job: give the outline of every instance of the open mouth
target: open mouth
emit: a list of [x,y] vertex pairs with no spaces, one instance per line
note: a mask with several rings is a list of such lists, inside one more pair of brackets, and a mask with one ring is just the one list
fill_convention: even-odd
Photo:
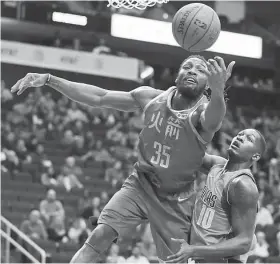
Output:
[[240,143],[238,141],[234,141],[231,145],[231,147],[235,148],[239,148]]
[[198,82],[193,78],[189,77],[184,79],[184,83],[189,84],[195,84]]

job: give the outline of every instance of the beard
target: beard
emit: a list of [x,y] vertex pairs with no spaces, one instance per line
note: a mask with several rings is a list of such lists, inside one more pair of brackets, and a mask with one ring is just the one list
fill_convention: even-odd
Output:
[[185,97],[192,99],[196,99],[200,98],[203,93],[204,93],[206,87],[203,86],[199,86],[199,84],[196,84],[192,85],[177,85],[177,89],[179,93]]

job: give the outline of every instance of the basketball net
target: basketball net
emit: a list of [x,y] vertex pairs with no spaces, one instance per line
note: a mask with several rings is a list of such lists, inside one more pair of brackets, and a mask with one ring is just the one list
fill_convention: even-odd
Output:
[[135,8],[141,10],[147,9],[145,8],[147,7],[151,7],[158,3],[161,4],[166,3],[170,0],[108,0],[109,4],[108,3],[107,7],[122,8],[131,9]]

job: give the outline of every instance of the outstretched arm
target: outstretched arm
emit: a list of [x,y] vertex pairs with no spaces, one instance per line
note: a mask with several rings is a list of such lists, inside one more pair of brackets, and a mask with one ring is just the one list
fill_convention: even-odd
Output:
[[226,106],[224,96],[224,91],[226,82],[231,75],[233,67],[236,62],[231,62],[227,69],[224,62],[224,60],[220,57],[215,57],[215,60],[211,59],[209,61],[207,64],[209,71],[205,71],[208,76],[208,84],[211,90],[211,97],[210,101],[203,112],[201,114],[200,120],[202,127],[203,131],[203,135],[201,135],[207,142],[211,141],[216,131],[218,131],[220,128],[226,112]]
[[175,263],[187,260],[189,258],[205,258],[203,259],[212,258],[224,258],[242,255],[249,251],[253,240],[257,210],[258,195],[258,191],[256,186],[248,176],[241,176],[233,181],[229,189],[228,198],[231,208],[231,219],[232,229],[234,237],[232,238],[217,244],[205,246],[188,245],[185,241],[175,240],[181,243],[181,250],[174,255],[169,257],[167,262],[171,263]]
[[140,87],[130,92],[116,91],[112,91],[108,90],[92,85],[68,81],[68,80],[47,74],[28,73],[25,77],[20,80],[12,87],[11,92],[17,92],[18,95],[30,87],[40,87],[44,85],[48,85],[59,92],[63,94],[72,100],[80,103],[95,107],[103,107],[112,108],[123,111],[133,111],[139,108],[143,109],[148,102],[162,92],[161,90],[157,90],[146,86]]

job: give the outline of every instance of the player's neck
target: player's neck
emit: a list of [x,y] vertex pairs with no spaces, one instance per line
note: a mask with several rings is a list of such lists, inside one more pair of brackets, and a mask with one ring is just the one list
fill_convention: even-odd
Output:
[[192,98],[184,96],[177,91],[176,91],[174,95],[171,99],[171,105],[174,110],[183,110],[191,108],[200,100],[203,95],[197,98]]
[[239,161],[231,159],[228,159],[228,160],[224,167],[224,171],[232,172],[244,169],[248,169],[250,168],[250,164],[247,162],[242,163]]

